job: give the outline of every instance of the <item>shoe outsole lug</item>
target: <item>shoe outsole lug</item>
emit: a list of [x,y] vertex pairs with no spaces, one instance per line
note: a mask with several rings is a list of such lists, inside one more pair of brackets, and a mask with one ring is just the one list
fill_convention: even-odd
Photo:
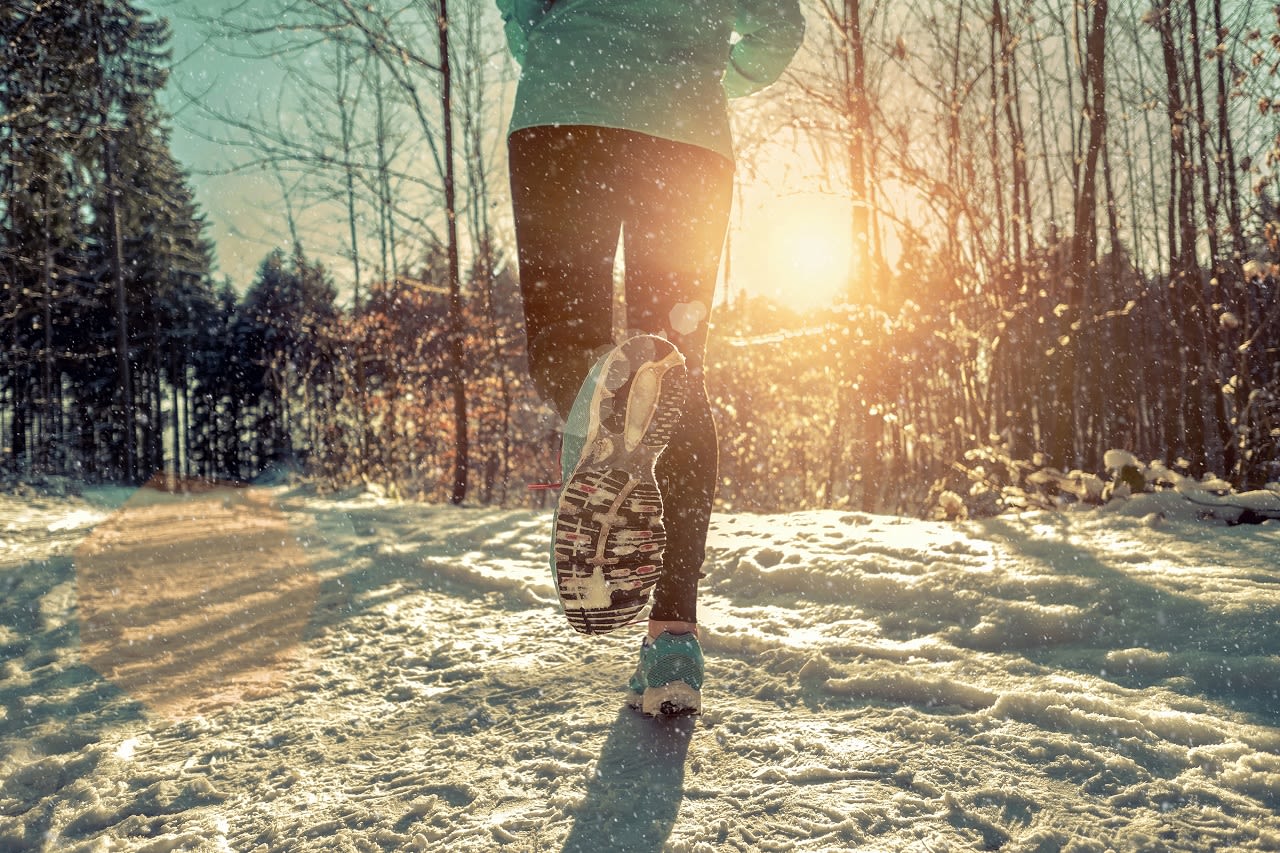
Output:
[[[592,429],[575,468],[562,490],[557,509],[553,544],[557,592],[570,625],[581,634],[605,634],[634,622],[648,602],[650,594],[661,576],[666,539],[661,498],[654,475],[654,465],[683,414],[688,379],[682,357],[671,343],[643,335],[621,344],[604,371],[602,391],[596,395]],[[616,408],[620,392],[638,369],[658,370],[655,397],[645,404],[652,410],[639,412]],[[622,433],[639,421],[644,426],[638,440],[629,444]]]
[[632,702],[632,707],[649,717],[700,716],[702,708],[700,691],[681,681],[675,681],[658,687],[651,687],[645,690],[643,695],[635,696]]

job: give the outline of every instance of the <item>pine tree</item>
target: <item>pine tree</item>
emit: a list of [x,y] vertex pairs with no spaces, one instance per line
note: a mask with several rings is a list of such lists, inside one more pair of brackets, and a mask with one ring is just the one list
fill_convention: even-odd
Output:
[[[126,0],[21,2],[0,14],[0,204],[0,276],[4,286],[2,388],[7,392],[11,467],[135,480],[166,463],[161,417],[165,386],[182,389],[186,357],[180,342],[191,337],[191,320],[211,298],[207,280],[212,255],[184,173],[172,158],[157,95],[166,81],[168,28]],[[171,445],[176,472],[184,438],[175,433]],[[175,428],[181,402],[175,394],[169,410]]]
[[261,264],[258,276],[239,306],[230,337],[239,361],[232,373],[236,380],[235,392],[242,404],[243,425],[251,428],[256,440],[250,454],[251,474],[259,473],[273,463],[292,463],[309,455],[315,448],[307,441],[297,441],[307,435],[307,406],[298,405],[314,395],[316,381],[331,360],[324,347],[323,329],[336,319],[336,289],[321,265],[307,260],[299,246],[291,259],[279,248],[268,255]]

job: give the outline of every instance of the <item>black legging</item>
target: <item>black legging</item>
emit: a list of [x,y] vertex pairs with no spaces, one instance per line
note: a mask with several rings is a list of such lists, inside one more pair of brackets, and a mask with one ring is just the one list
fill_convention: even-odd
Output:
[[594,360],[612,343],[613,271],[619,232],[624,237],[626,325],[630,332],[660,334],[672,341],[685,356],[691,382],[685,415],[657,466],[657,481],[663,497],[667,540],[663,575],[655,590],[650,619],[696,622],[696,598],[718,468],[717,439],[703,376],[707,327],[731,200],[733,163],[706,149],[624,130],[586,126],[547,126],[519,130],[509,137],[510,173],[531,375],[540,394],[565,418]]

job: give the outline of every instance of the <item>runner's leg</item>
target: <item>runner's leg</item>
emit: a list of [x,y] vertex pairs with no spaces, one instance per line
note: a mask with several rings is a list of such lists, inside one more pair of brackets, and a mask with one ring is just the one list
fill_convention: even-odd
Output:
[[621,220],[618,198],[607,176],[612,169],[612,155],[601,145],[596,127],[534,127],[513,133],[509,139],[510,176],[531,378],[540,394],[564,419],[599,350],[612,342],[613,270]]
[[657,479],[664,498],[664,520],[668,538],[663,576],[655,591],[651,621],[696,622],[696,599],[717,472],[717,440],[703,375],[707,328],[732,193],[732,163],[709,151],[632,132],[605,128],[543,127],[519,131],[510,137],[511,178],[531,374],[540,393],[565,417],[598,351],[612,342],[613,265],[619,230],[625,218],[626,288],[629,330],[664,335],[680,348],[690,369],[690,395],[682,421],[658,464]]
[[663,575],[654,592],[650,621],[696,623],[697,584],[704,560],[705,545],[718,471],[718,444],[703,371],[709,318],[731,202],[733,165],[712,151],[633,133],[626,156],[624,245],[628,329],[667,336],[685,355],[691,385],[684,416],[657,466],[657,479],[663,499],[667,540]]

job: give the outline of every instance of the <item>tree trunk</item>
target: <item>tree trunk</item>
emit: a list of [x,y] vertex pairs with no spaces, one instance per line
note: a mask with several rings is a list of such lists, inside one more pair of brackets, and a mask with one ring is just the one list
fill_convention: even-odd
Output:
[[[952,47],[948,107],[946,153],[947,188],[958,188],[962,157],[961,116],[962,105],[961,100],[962,88],[960,79],[961,67],[961,36],[965,30],[965,16],[966,0],[959,0],[956,7],[955,41]],[[948,227],[944,236],[945,246],[944,258],[947,272],[959,269],[960,251],[956,224],[960,218],[959,203],[956,191],[949,191],[946,196]]]
[[1201,293],[1201,304],[1207,309],[1202,313],[1201,351],[1196,355],[1201,363],[1205,379],[1204,393],[1211,396],[1213,405],[1206,405],[1204,414],[1209,423],[1206,429],[1206,441],[1211,438],[1214,444],[1205,450],[1207,466],[1217,472],[1229,470],[1232,452],[1231,430],[1226,410],[1226,401],[1221,389],[1219,362],[1221,351],[1218,327],[1206,307],[1214,302],[1223,302],[1227,287],[1227,269],[1221,249],[1220,220],[1220,196],[1223,188],[1220,182],[1216,193],[1211,181],[1216,171],[1211,160],[1222,161],[1211,154],[1208,135],[1210,124],[1206,106],[1202,68],[1201,34],[1197,0],[1187,0],[1190,23],[1190,34],[1192,78],[1196,112],[1196,122],[1202,197],[1212,276],[1212,293]]
[[452,485],[450,501],[459,505],[465,500],[468,484],[469,444],[464,345],[464,323],[460,276],[454,155],[452,90],[452,78],[447,0],[438,0],[438,22],[441,86],[441,113],[443,124],[444,191],[447,222],[447,237],[451,375],[454,407],[455,449]]
[[999,0],[992,1],[999,18],[998,30],[1000,37],[1000,73],[1005,122],[1009,133],[1009,154],[1011,163],[1010,212],[1011,237],[1010,242],[1013,252],[1014,279],[1020,282],[1023,274],[1023,233],[1030,216],[1029,191],[1027,177],[1025,136],[1022,124],[1017,85],[1017,66],[1012,32]]
[[[866,59],[861,17],[861,0],[844,0],[844,102],[848,131],[846,154],[850,180],[852,236],[852,273],[849,284],[851,290],[859,280],[865,289],[876,288],[869,294],[871,303],[880,304],[884,295],[878,292],[879,285],[870,268],[870,226],[867,165],[867,149],[870,131],[870,106],[866,89]],[[869,301],[864,297],[859,300],[852,291],[847,294],[847,302]]]
[[56,440],[54,422],[56,417],[54,387],[54,359],[52,329],[53,319],[53,247],[49,221],[51,203],[47,188],[42,198],[42,217],[44,225],[42,316],[43,348],[42,359],[40,422],[37,459],[37,467],[45,473],[50,473],[52,443]]
[[992,0],[992,14],[991,25],[988,30],[988,59],[990,66],[990,91],[988,144],[992,179],[992,199],[995,205],[996,221],[996,257],[999,263],[993,272],[1003,267],[1008,253],[1006,212],[1004,193],[1004,178],[1000,154],[999,136],[1001,107],[1001,73],[1004,60],[1004,23],[1000,0]]
[[1081,458],[1081,450],[1088,445],[1094,425],[1089,416],[1100,408],[1098,399],[1098,377],[1101,353],[1093,336],[1084,332],[1083,325],[1091,314],[1096,313],[1100,305],[1097,263],[1097,196],[1099,159],[1106,138],[1105,59],[1107,0],[1093,0],[1091,17],[1085,8],[1087,27],[1081,80],[1084,127],[1084,156],[1077,173],[1077,191],[1074,206],[1074,223],[1068,267],[1068,278],[1071,292],[1068,311],[1062,332],[1064,357],[1071,369],[1063,374],[1070,377],[1070,414],[1057,423],[1054,456],[1058,463],[1084,465],[1095,461]]
[[134,407],[135,403],[132,385],[132,372],[130,358],[130,338],[127,296],[124,277],[123,238],[119,207],[119,191],[116,185],[116,174],[114,146],[106,126],[107,118],[104,110],[103,123],[104,164],[107,185],[109,224],[112,246],[112,274],[115,298],[116,326],[117,390],[123,427],[123,439],[118,460],[125,483],[137,483],[136,447]]
[[1242,260],[1245,247],[1235,160],[1233,134],[1229,120],[1229,94],[1227,82],[1227,63],[1225,47],[1221,44],[1226,32],[1223,23],[1221,0],[1213,0],[1215,32],[1218,43],[1215,47],[1215,62],[1217,97],[1217,125],[1222,153],[1218,160],[1219,179],[1218,186],[1227,186],[1227,202],[1226,217],[1231,240],[1232,258],[1237,264]]
[[1192,474],[1204,473],[1206,461],[1203,374],[1203,297],[1196,257],[1196,231],[1193,194],[1194,168],[1187,146],[1188,128],[1182,93],[1182,76],[1178,49],[1175,43],[1171,4],[1166,0],[1157,10],[1156,18],[1166,76],[1166,106],[1171,138],[1171,186],[1174,192],[1176,230],[1171,233],[1171,288],[1178,293],[1182,310],[1174,314],[1180,322],[1181,344],[1178,348],[1178,361],[1186,391],[1180,410],[1186,454],[1191,463]]

